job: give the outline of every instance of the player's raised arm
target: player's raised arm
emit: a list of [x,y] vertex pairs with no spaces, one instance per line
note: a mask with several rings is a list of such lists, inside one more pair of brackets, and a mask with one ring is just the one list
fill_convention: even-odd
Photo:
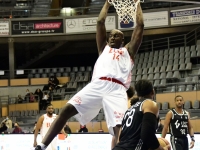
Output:
[[107,43],[106,38],[106,31],[105,22],[107,15],[108,10],[110,6],[110,5],[107,0],[106,1],[99,15],[97,22],[97,27],[96,38],[97,46],[99,54],[99,56],[102,52]]
[[[131,40],[125,47],[127,48],[132,59],[134,60],[134,59],[141,44],[143,36],[144,25],[143,16],[142,10],[139,2],[137,7],[136,14],[136,26],[132,34]],[[136,1],[138,0],[134,0]]]
[[34,134],[34,142],[33,146],[36,147],[37,145],[37,137],[38,133],[42,126],[44,118],[43,114],[38,120],[36,126]]
[[169,127],[170,121],[172,117],[172,113],[170,110],[166,115],[164,123],[164,126],[162,132],[162,138],[165,138],[166,135]]

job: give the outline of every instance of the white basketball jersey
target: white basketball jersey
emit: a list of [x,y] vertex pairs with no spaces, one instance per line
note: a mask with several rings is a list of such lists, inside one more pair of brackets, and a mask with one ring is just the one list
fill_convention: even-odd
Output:
[[52,123],[55,119],[57,115],[55,114],[52,115],[52,117],[50,117],[46,114],[44,114],[44,118],[43,123],[41,128],[40,133],[42,136],[45,136],[49,129]]
[[92,80],[99,78],[104,77],[114,78],[122,82],[127,89],[129,88],[131,82],[131,78],[132,76],[131,71],[134,65],[132,60],[127,49],[124,47],[118,49],[109,47],[110,46],[106,45],[102,53],[97,60],[94,67],[93,75]]

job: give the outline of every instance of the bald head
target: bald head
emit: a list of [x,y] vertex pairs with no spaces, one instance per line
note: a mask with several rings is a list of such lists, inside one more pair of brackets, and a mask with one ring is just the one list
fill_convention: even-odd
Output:
[[117,29],[114,29],[109,32],[111,33],[113,33],[111,34],[116,33],[122,36],[123,39],[124,37],[124,36],[123,32]]
[[115,29],[111,30],[111,31],[109,35],[108,43],[111,48],[117,48],[117,49],[123,46],[124,39],[124,35],[123,34],[120,30]]

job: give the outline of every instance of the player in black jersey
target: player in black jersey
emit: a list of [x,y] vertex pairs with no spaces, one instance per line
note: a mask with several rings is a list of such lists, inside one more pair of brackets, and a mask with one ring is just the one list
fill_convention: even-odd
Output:
[[122,124],[121,133],[120,135],[118,144],[112,149],[115,150],[148,150],[149,148],[159,150],[168,150],[169,145],[163,148],[160,145],[155,134],[156,132],[157,125],[158,109],[157,104],[152,100],[154,96],[154,91],[153,86],[151,82],[147,80],[140,80],[135,84],[135,89],[139,98],[139,101],[138,101],[131,106],[126,112],[123,119]]
[[183,108],[184,101],[182,96],[178,95],[175,98],[175,109],[170,110],[167,114],[165,119],[164,126],[162,133],[162,137],[165,138],[169,126],[170,135],[171,133],[171,138],[170,138],[173,149],[174,150],[188,150],[189,148],[187,136],[188,132],[191,138],[190,148],[193,148],[194,146],[194,141],[195,143],[193,128],[191,124],[190,117],[189,113],[185,110]]

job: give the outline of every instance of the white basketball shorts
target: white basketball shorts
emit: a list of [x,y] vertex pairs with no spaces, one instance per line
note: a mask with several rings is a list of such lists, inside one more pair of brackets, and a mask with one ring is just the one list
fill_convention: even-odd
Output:
[[107,126],[111,135],[114,135],[113,128],[117,125],[121,125],[124,114],[127,109],[128,104],[127,106],[128,101],[126,92],[126,88],[122,85],[111,81],[96,79],[87,85],[80,91],[69,100],[68,103],[72,104],[77,110],[79,112],[75,117],[80,123],[80,124],[84,125],[91,121],[92,119],[96,117],[102,107],[104,109],[105,119],[106,117]]

